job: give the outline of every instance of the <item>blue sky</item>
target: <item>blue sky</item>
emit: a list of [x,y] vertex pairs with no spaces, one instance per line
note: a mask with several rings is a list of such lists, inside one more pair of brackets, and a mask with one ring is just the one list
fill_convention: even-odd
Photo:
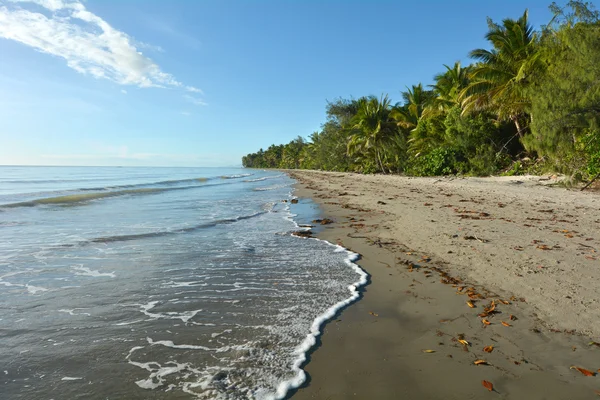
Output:
[[326,99],[387,93],[397,102],[401,92],[407,85],[431,82],[433,76],[455,61],[468,62],[468,51],[485,46],[486,16],[499,20],[506,17],[517,18],[528,7],[532,24],[537,27],[549,21],[548,1],[416,1],[238,0],[189,1],[91,0],[83,2],[68,0],[0,0],[0,164],[62,165],[239,166],[241,156],[274,143],[284,143],[299,135],[307,137],[324,122]]

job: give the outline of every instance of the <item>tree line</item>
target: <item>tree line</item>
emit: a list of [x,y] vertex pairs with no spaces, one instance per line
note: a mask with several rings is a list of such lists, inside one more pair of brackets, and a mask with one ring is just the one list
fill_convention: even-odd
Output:
[[326,120],[319,131],[313,133],[306,139],[299,137],[286,144],[274,145],[242,157],[243,167],[267,168],[313,169],[367,173],[402,173],[421,176],[456,174],[476,175],[534,173],[552,170],[585,179],[600,174],[600,15],[590,3],[571,0],[564,8],[552,3],[550,7],[553,17],[549,23],[536,30],[529,24],[527,10],[517,19],[506,18],[499,24],[488,18],[488,31],[485,36],[490,48],[473,50],[469,54],[474,63],[463,67],[459,62],[444,66],[445,70],[434,77],[434,84],[427,86],[413,85],[402,92],[402,101],[393,104],[388,95],[362,97],[357,99],[337,99],[326,104]]

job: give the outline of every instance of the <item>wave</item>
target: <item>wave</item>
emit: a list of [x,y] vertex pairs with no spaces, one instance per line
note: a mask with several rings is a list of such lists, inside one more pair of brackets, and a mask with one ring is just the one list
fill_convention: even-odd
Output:
[[254,188],[251,190],[256,191],[267,191],[280,189],[289,186],[289,184],[284,184],[282,185],[277,185],[268,187],[264,187]]
[[[72,194],[56,195],[65,191],[56,191],[33,193],[29,193],[28,196],[48,196],[37,199],[19,202],[4,204],[0,204],[0,209],[5,208],[33,207],[41,205],[74,205],[88,202],[93,200],[128,195],[154,194],[172,190],[177,190],[192,189],[207,186],[214,186],[226,184],[227,183],[215,183],[204,185],[208,182],[215,179],[237,179],[253,175],[254,174],[241,174],[237,175],[226,175],[218,177],[203,177],[160,181],[145,183],[112,186],[80,188],[66,191],[67,192],[76,192]],[[183,184],[191,184],[193,185],[179,186]]]
[[143,189],[137,189],[114,191],[87,193],[83,193],[53,197],[49,197],[27,201],[0,205],[0,208],[8,208],[31,207],[42,205],[65,205],[89,202],[90,201],[104,198],[128,195],[134,195],[158,193],[168,190],[169,189],[153,188],[145,188]]
[[248,219],[254,218],[267,213],[269,211],[262,211],[253,214],[231,218],[217,220],[189,227],[177,229],[157,231],[136,234],[120,235],[115,235],[95,238],[79,242],[78,246],[95,243],[107,243],[120,242],[152,238],[189,233],[199,230],[214,227],[220,225],[229,224]]
[[237,179],[254,175],[255,174],[250,173],[246,173],[247,174],[224,175],[219,178],[224,179]]
[[[5,208],[9,208],[32,207],[44,205],[60,205],[64,206],[73,205],[80,205],[95,200],[129,195],[132,196],[139,195],[156,194],[170,191],[195,189],[205,187],[223,185],[222,184],[184,186],[155,188],[142,188],[118,190],[110,191],[100,187],[96,190],[107,190],[105,191],[95,191],[92,193],[81,193],[59,196],[48,197],[32,200],[20,202],[4,204],[0,204],[0,209]],[[89,191],[95,190],[93,189],[86,189]]]
[[254,182],[263,181],[267,179],[267,177],[261,177],[263,178],[258,178],[254,179],[244,180],[244,182]]

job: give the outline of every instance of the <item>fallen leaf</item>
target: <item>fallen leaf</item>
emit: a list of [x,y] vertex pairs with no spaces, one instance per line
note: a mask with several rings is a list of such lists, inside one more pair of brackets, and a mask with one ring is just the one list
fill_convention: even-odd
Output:
[[485,325],[491,325],[491,322],[486,319],[482,319],[482,323]]
[[467,305],[471,308],[475,308],[475,306],[473,302],[471,301],[467,301]]
[[511,303],[505,300],[500,299],[499,302],[505,305],[507,305]]
[[493,384],[491,382],[484,380],[483,379],[482,384],[483,386],[490,391],[493,391]]
[[507,327],[513,326],[512,325],[506,322],[502,321],[502,323],[501,321],[502,325],[503,325]]
[[517,317],[511,314],[509,317],[511,321],[512,319],[512,321],[517,320]]
[[425,353],[434,353],[437,351],[433,350],[427,349],[422,351]]
[[378,314],[375,313],[371,311],[369,311],[369,314],[373,316],[378,317]]
[[596,341],[592,341],[588,343],[588,345],[593,346],[599,346],[600,348],[600,343],[594,342]]
[[470,343],[467,341],[463,339],[458,339],[458,343],[459,342],[465,346],[470,346]]
[[495,309],[496,306],[494,300],[492,300],[492,301],[488,307],[484,307],[484,310],[488,313],[492,313]]
[[551,250],[551,248],[549,246],[545,245],[539,245],[538,244],[537,249],[544,250]]
[[479,360],[475,360],[474,363],[476,365],[489,365],[485,360],[477,359]]
[[487,346],[483,348],[484,351],[488,353],[491,353],[493,351],[494,347],[492,346]]
[[586,376],[594,376],[597,374],[594,372],[589,370],[574,366],[571,366],[570,369],[574,369],[578,371],[582,374]]

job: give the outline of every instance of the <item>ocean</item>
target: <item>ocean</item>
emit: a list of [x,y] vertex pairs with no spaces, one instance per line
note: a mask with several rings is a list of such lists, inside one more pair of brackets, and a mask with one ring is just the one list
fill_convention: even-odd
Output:
[[282,399],[306,380],[301,368],[325,321],[359,296],[357,288],[366,282],[366,275],[354,262],[356,255],[340,247],[317,239],[300,238],[289,234],[319,216],[319,208],[309,200],[301,199],[298,204],[290,204],[294,181],[279,171],[209,168],[30,167],[0,166],[0,396],[2,400],[121,399]]

